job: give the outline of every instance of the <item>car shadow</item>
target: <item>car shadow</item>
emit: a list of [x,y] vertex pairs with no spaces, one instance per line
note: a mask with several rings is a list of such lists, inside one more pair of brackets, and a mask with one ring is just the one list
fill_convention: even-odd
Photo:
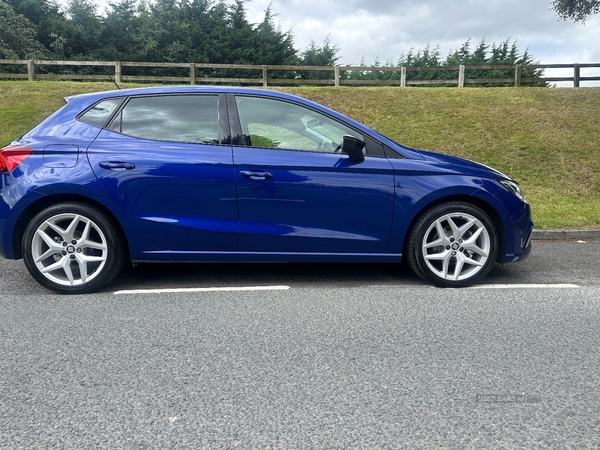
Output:
[[[393,263],[143,263],[134,267],[128,264],[116,278],[99,292],[108,293],[120,290],[230,287],[283,285],[294,287],[329,288],[336,287],[340,288],[374,286],[427,287],[431,286],[419,278],[403,263]],[[535,269],[542,262],[533,257],[523,263],[502,266],[497,264],[480,284],[550,283],[555,282],[542,276],[543,272]],[[3,274],[0,280],[0,286],[4,292],[16,295],[26,295],[51,294],[29,275],[22,261],[11,261],[3,260],[0,265]]]
[[[283,285],[295,287],[309,286],[313,288],[355,287],[379,285],[405,287],[425,287],[430,286],[409,269],[406,264],[382,263],[226,263],[163,263],[159,264],[145,263],[133,267],[129,266],[125,268],[118,278],[103,290],[110,291],[133,289],[163,289]],[[528,274],[519,265],[495,266],[482,282],[486,284],[522,283],[527,282]]]
[[280,285],[321,287],[328,288],[335,286],[353,287],[357,286],[398,284],[407,285],[426,285],[403,264],[375,263],[366,264],[354,263],[214,263],[172,263],[170,264],[140,264],[135,267],[126,267],[117,279],[106,287],[108,291],[131,289],[159,289],[182,288]]

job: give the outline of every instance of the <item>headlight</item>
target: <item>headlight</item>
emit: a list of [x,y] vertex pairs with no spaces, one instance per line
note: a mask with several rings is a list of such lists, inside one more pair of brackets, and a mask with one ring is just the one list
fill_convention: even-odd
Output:
[[521,201],[526,202],[519,185],[515,182],[511,180],[503,179],[497,181],[504,186],[507,189],[518,197]]

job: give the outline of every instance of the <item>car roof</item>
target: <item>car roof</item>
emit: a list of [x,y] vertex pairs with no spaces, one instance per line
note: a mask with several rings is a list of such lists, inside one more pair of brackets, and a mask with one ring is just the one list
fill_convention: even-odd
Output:
[[90,93],[81,94],[65,97],[65,101],[69,102],[73,99],[95,101],[103,98],[139,95],[186,93],[228,93],[269,96],[281,98],[286,98],[297,101],[299,100],[308,103],[314,103],[297,96],[276,91],[264,89],[223,86],[158,86],[156,87],[149,87],[129,88],[117,90],[102,91]]

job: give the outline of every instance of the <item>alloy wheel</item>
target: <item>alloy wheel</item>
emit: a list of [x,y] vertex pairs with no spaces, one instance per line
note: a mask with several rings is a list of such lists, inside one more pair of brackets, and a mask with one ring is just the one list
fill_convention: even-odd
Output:
[[101,273],[106,263],[109,251],[106,237],[99,226],[91,219],[77,213],[63,213],[52,216],[41,223],[34,232],[31,248],[31,256],[39,272],[50,281],[62,286],[76,286],[85,284],[91,281]]
[[422,255],[427,266],[431,272],[441,279],[451,281],[459,281],[468,279],[473,277],[485,266],[490,254],[491,242],[490,234],[487,228],[477,217],[461,212],[444,214],[432,223],[424,234],[422,242]]

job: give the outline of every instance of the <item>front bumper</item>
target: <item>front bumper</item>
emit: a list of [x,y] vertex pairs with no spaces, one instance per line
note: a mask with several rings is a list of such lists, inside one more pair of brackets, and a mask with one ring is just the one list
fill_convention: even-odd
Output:
[[506,255],[502,263],[506,264],[513,263],[526,259],[532,251],[532,235],[534,224],[531,219],[531,210],[529,204],[525,204],[524,210],[515,222],[513,237],[512,242],[507,242]]

